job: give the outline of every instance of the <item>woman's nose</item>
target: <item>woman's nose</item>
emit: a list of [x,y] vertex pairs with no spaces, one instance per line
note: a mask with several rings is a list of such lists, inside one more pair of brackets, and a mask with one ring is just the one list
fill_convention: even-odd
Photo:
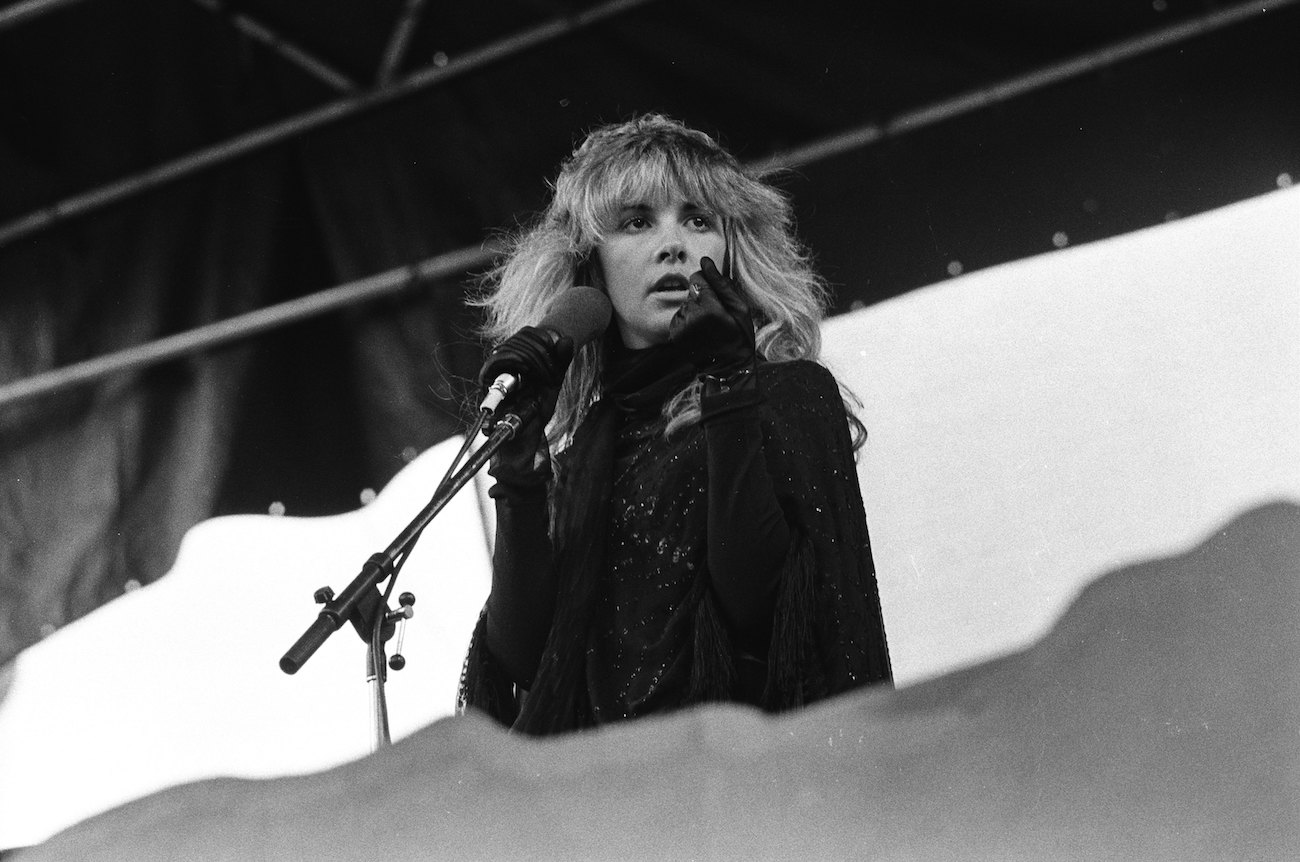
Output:
[[665,263],[684,263],[687,259],[687,247],[680,237],[674,234],[670,234],[664,238],[657,255],[656,262]]

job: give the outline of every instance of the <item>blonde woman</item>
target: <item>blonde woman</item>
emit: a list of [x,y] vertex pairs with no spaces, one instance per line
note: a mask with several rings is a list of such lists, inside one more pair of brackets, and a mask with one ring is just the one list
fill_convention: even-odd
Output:
[[[491,471],[498,521],[492,587],[467,657],[459,701],[529,734],[557,733],[715,701],[744,702],[772,711],[793,708],[858,686],[891,681],[889,658],[853,453],[864,435],[830,372],[816,362],[827,293],[793,232],[790,203],[780,191],[748,173],[712,138],[666,117],[650,115],[594,130],[561,168],[550,205],[484,282],[485,334],[498,345],[483,369],[486,380],[506,369],[538,382],[539,416],[496,456]],[[561,293],[583,283],[604,291],[614,310],[607,335],[578,349],[531,326]]]

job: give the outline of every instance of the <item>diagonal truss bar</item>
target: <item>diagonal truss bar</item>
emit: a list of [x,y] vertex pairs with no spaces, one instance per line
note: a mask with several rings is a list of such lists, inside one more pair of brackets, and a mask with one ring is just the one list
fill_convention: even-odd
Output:
[[230,11],[222,0],[192,0],[198,5],[217,16],[227,19],[239,32],[263,44],[282,57],[341,93],[354,93],[358,88],[356,83],[324,61],[285,39],[247,14]]
[[[324,62],[279,36],[249,16],[241,13],[230,13],[221,0],[192,0],[213,14],[227,17],[240,32],[266,45],[280,55],[340,92],[350,93],[357,89],[356,84]],[[19,25],[35,18],[63,7],[82,2],[82,0],[27,0],[0,10],[0,30]]]
[[83,1],[81,0],[26,0],[26,2],[17,3],[0,10],[0,31],[18,25],[47,13]]
[[[491,262],[501,249],[485,246],[466,248],[354,282],[147,344],[0,386],[0,409],[25,400],[124,371],[134,370],[261,333],[326,312],[398,292],[419,281],[456,275]],[[750,163],[748,169],[760,171],[804,165],[939,123],[1152,50],[1166,47],[1267,10],[1264,4],[1251,3],[1093,52],[971,93],[899,115],[887,123],[867,125]],[[1299,0],[1274,0],[1269,5],[1274,9],[1296,4]]]
[[391,81],[394,73],[404,58],[415,30],[415,26],[427,0],[406,0],[389,40],[376,76],[379,85],[387,85]]
[[413,74],[396,84],[363,94],[339,100],[93,190],[55,203],[0,227],[0,246],[51,227],[73,217],[89,213],[212,167],[277,144],[299,135],[352,118],[364,112],[410,96],[458,76],[558,38],[643,5],[654,0],[612,0],[610,2],[570,17],[545,23],[467,53],[444,66],[427,68]]
[[0,386],[0,409],[27,400],[119,373],[137,370],[197,352],[207,350],[332,311],[389,296],[434,279],[462,276],[466,271],[486,264],[502,250],[498,246],[486,245],[441,254],[410,266],[396,268],[299,298],[250,312],[170,336]]
[[800,147],[777,153],[750,166],[761,172],[810,163],[917,130],[1015,98],[1118,63],[1204,35],[1242,21],[1294,4],[1300,0],[1272,0],[1268,2],[1247,2],[1079,55],[1041,69],[910,111],[902,112],[884,123],[869,123]]

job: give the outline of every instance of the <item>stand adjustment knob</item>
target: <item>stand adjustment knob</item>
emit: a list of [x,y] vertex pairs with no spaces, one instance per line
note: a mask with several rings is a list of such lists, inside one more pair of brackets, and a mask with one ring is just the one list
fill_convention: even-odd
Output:
[[412,592],[403,592],[399,597],[399,609],[388,613],[388,620],[395,620],[397,624],[396,639],[397,639],[393,654],[388,661],[389,668],[396,671],[403,669],[406,664],[406,659],[401,654],[406,622],[414,616],[413,604],[417,600]]

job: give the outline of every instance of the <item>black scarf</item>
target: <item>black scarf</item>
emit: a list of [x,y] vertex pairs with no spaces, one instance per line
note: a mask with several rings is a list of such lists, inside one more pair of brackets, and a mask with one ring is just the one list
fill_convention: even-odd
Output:
[[531,734],[548,734],[592,724],[585,689],[585,657],[587,630],[606,563],[606,545],[612,493],[615,440],[621,415],[659,413],[666,402],[690,383],[697,372],[675,345],[662,345],[635,351],[619,348],[612,350],[602,398],[589,410],[563,457],[562,465],[580,465],[580,469],[561,469],[556,499],[555,560],[558,594],[553,625],[531,690],[524,700],[515,728]]

